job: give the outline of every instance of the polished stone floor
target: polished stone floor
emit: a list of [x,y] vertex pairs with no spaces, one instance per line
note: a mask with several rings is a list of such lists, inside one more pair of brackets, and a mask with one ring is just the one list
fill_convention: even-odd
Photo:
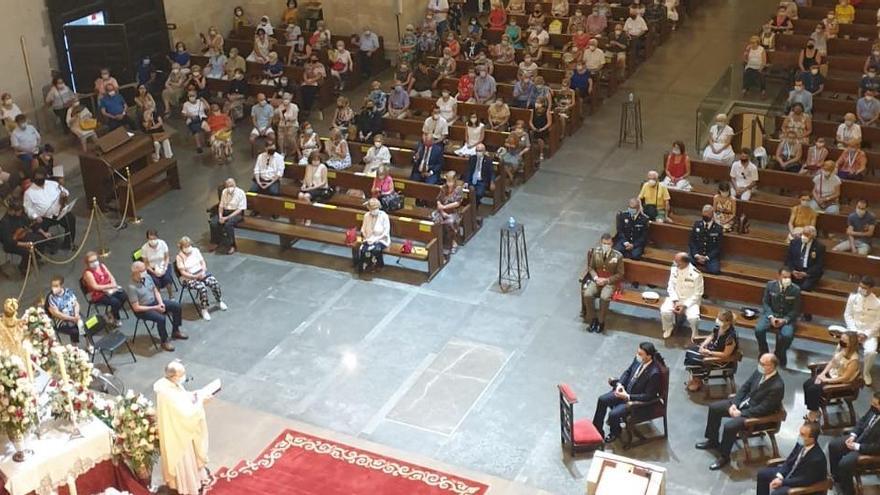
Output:
[[[570,460],[560,452],[556,383],[569,382],[581,397],[576,416],[591,416],[595,396],[605,391],[604,377],[622,372],[642,340],[656,343],[671,367],[670,437],[623,453],[669,468],[667,494],[751,494],[755,467],[740,463],[719,473],[707,470],[713,457],[692,447],[701,437],[707,411],[703,399],[685,394],[682,360],[686,337],[683,333],[663,343],[656,315],[615,306],[606,335],[587,334],[579,317],[577,279],[588,247],[595,243],[648,169],[660,167],[660,156],[676,138],[692,147],[696,106],[730,62],[739,59],[745,39],[774,11],[771,0],[709,0],[633,78],[525,185],[519,188],[503,211],[486,220],[480,233],[459,251],[435,279],[426,285],[395,277],[360,280],[349,273],[339,251],[301,244],[304,249],[286,253],[271,244],[243,241],[244,254],[207,256],[209,267],[222,283],[229,312],[214,311],[212,322],[199,321],[191,305],[186,307],[184,329],[192,336],[172,353],[156,354],[144,338],[136,341],[137,364],[119,355],[114,360],[126,385],[146,393],[170,357],[183,358],[197,386],[219,376],[225,383],[217,406],[210,412],[213,462],[218,466],[256,455],[284,424],[295,421],[380,444],[404,453],[559,494],[583,494],[590,457]],[[145,222],[117,232],[102,228],[112,253],[106,261],[120,281],[126,279],[131,251],[140,245],[147,227],[155,227],[170,244],[184,234],[206,241],[205,211],[216,185],[229,174],[247,184],[252,164],[243,129],[238,129],[235,165],[220,167],[197,155],[181,133],[174,138],[184,188],[138,209]],[[497,286],[498,228],[512,215],[526,227],[532,277],[522,290],[503,293]],[[827,355],[827,349],[797,343],[798,357],[784,373],[787,389],[785,403],[790,418],[779,437],[783,455],[794,445],[799,417],[804,413],[801,389],[806,362]],[[641,98],[646,141],[642,149],[616,148],[620,103],[630,90]],[[25,302],[45,290],[51,273],[64,273],[74,287],[81,265],[78,261],[63,267],[42,266],[25,287]],[[756,366],[754,341],[747,335],[743,338],[746,356],[737,377],[741,383]],[[9,275],[1,282],[4,295],[17,295],[23,280]],[[74,158],[65,153],[71,189],[81,191]]]

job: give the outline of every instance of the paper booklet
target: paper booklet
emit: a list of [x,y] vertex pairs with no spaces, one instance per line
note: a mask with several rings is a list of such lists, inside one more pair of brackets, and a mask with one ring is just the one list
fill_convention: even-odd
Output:
[[217,394],[222,388],[222,383],[220,379],[216,379],[199,389],[196,393],[200,399],[205,399]]

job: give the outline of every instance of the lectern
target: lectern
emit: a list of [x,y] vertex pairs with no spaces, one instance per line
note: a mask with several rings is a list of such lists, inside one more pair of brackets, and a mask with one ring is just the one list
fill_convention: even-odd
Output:
[[[130,133],[123,128],[119,128],[99,138],[96,150],[80,154],[80,166],[85,194],[91,207],[91,197],[97,198],[97,203],[102,210],[113,209],[122,212],[125,208],[130,180],[135,200],[138,206],[144,204],[172,189],[180,189],[180,184],[176,159],[161,158],[158,162],[153,162],[151,157],[154,151],[152,137],[142,133]],[[133,216],[132,206],[128,207],[128,215]]]

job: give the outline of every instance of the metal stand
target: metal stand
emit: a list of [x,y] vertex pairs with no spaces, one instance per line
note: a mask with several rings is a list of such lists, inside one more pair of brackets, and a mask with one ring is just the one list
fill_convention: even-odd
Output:
[[640,106],[640,100],[634,97],[630,93],[628,101],[623,102],[621,108],[620,126],[618,148],[625,144],[634,144],[636,149],[644,143]]
[[518,290],[522,288],[522,280],[530,278],[527,249],[523,224],[516,224],[512,227],[505,225],[500,231],[498,284],[504,292],[516,282]]

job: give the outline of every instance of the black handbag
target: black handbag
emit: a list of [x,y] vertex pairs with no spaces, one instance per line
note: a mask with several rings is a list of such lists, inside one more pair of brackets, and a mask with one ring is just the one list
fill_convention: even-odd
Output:
[[381,209],[386,212],[396,211],[402,209],[404,205],[404,198],[397,192],[395,191],[388,194],[380,195],[378,199],[380,203]]

